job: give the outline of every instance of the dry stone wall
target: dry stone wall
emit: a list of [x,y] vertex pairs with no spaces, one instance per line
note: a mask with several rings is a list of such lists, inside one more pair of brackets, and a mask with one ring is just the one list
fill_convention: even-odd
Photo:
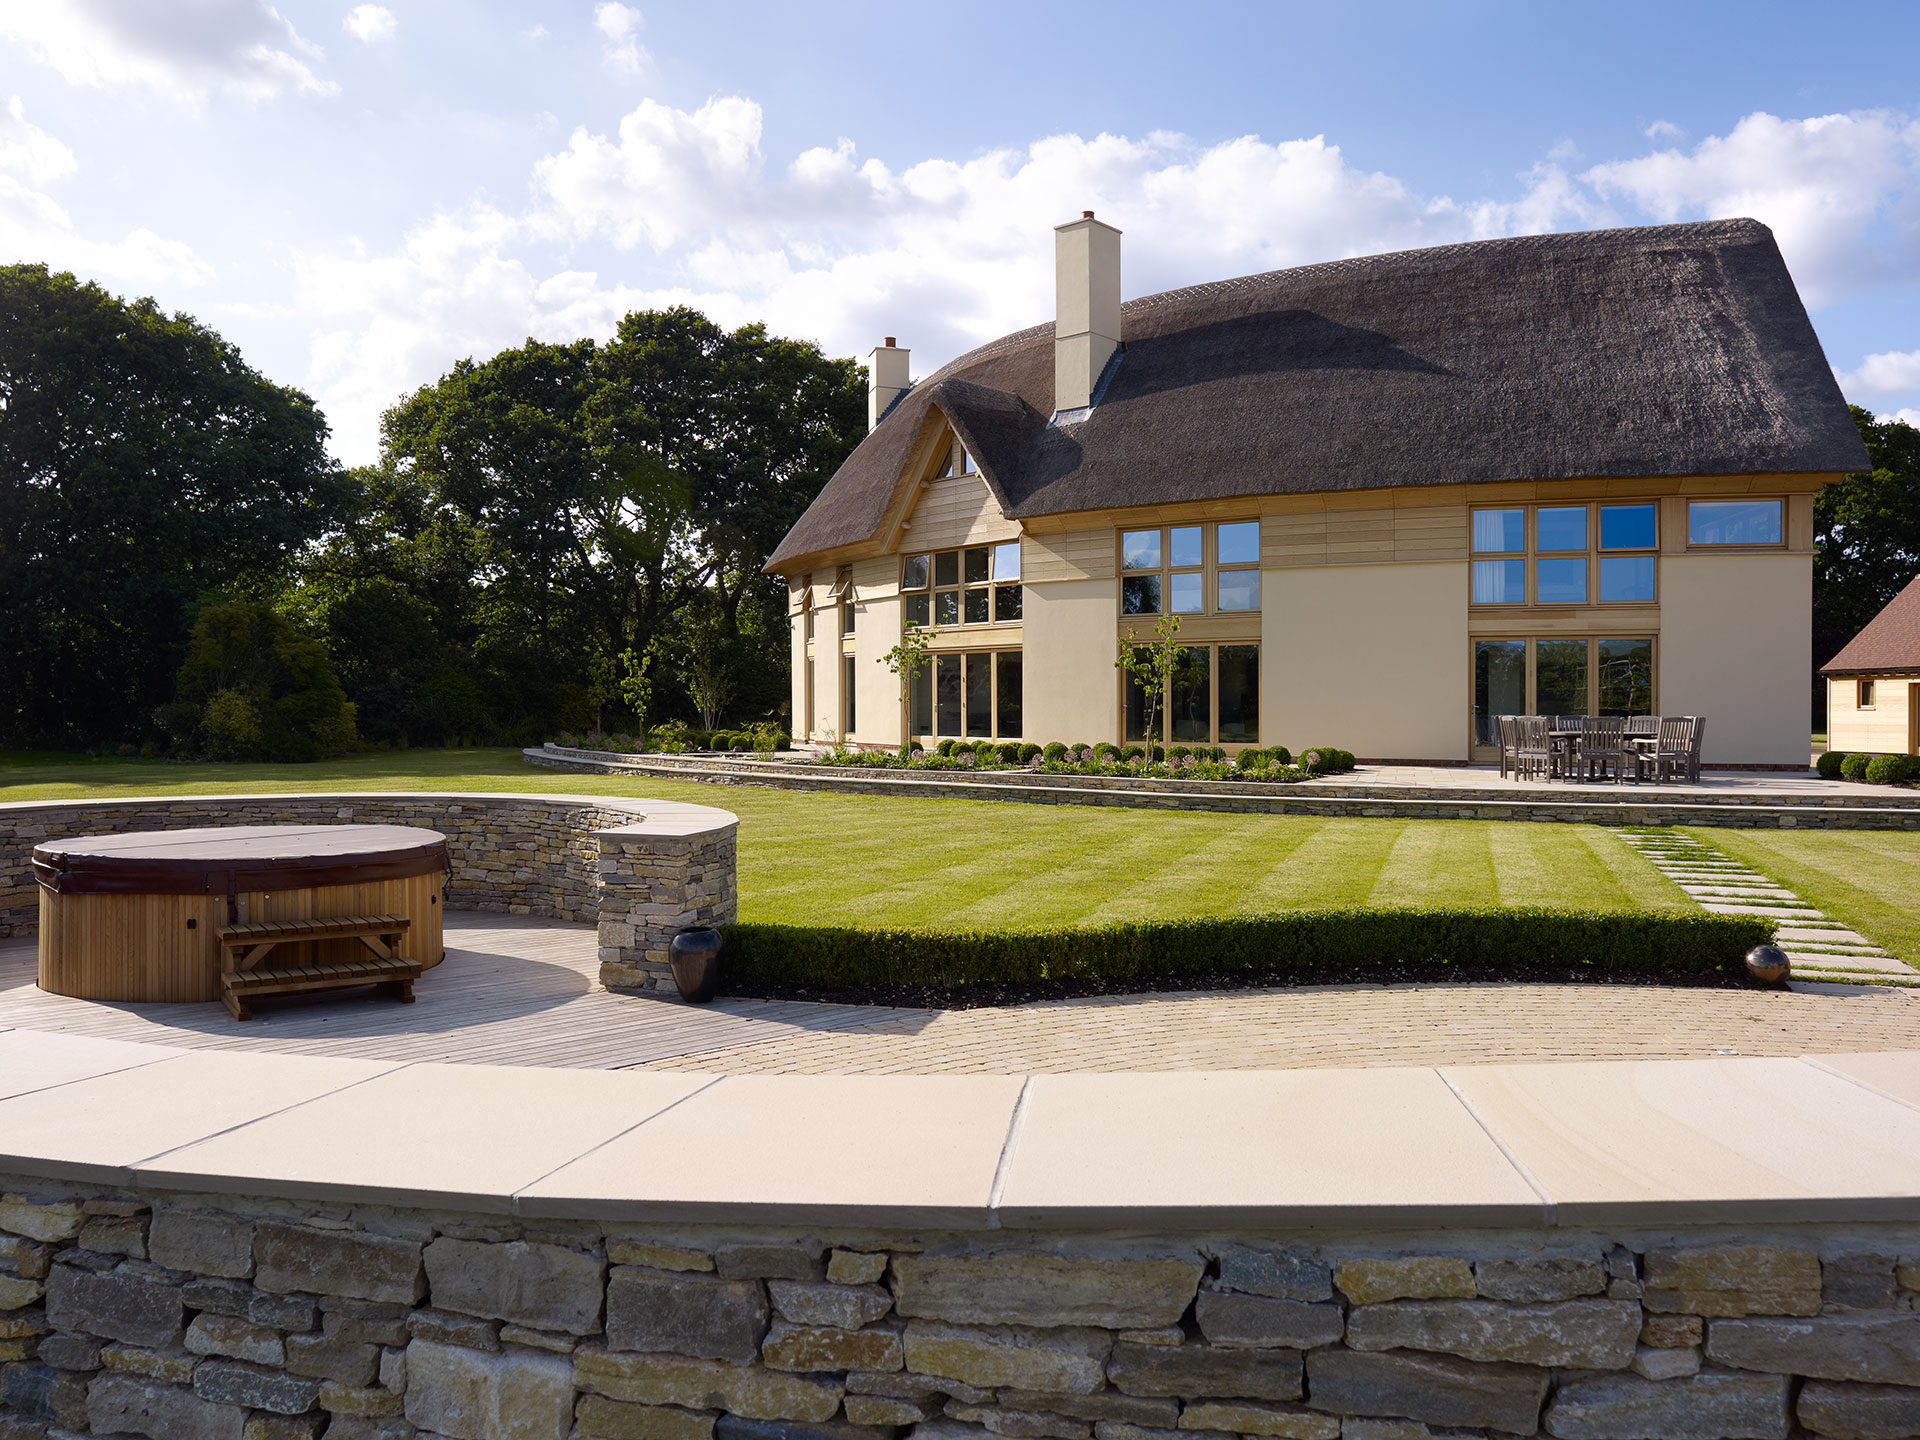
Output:
[[649,1226],[133,1192],[15,1180],[0,1199],[0,1440],[115,1434],[179,1440],[1109,1440],[1421,1440],[1431,1436],[1682,1437],[1909,1437],[1920,1431],[1920,1228],[1787,1231],[1733,1242],[1710,1232],[1626,1238],[1485,1232],[1449,1237],[1006,1235]]

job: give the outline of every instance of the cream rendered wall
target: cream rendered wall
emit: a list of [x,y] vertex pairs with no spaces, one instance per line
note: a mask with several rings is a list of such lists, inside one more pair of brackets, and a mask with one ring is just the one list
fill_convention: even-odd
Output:
[[891,554],[856,562],[853,568],[853,586],[856,599],[856,725],[853,738],[865,746],[882,745],[897,748],[903,741],[904,720],[900,679],[885,666],[883,656],[900,642],[902,631],[902,607],[898,591],[899,559]]
[[794,613],[790,618],[791,693],[790,730],[796,739],[806,738],[808,721],[805,692],[806,643],[804,637],[804,616]]
[[1095,743],[1114,739],[1118,732],[1118,681],[1114,663],[1117,646],[1117,591],[1113,579],[1083,579],[1024,584],[1023,593],[1023,728],[1025,740],[1043,744],[1053,741]]
[[816,741],[841,737],[841,670],[836,617],[833,609],[822,609],[815,614],[813,720],[811,731]]
[[1467,619],[1468,572],[1465,561],[1287,568],[1262,571],[1261,745],[1283,744],[1296,751],[1315,744],[1334,745],[1373,760],[1467,760],[1471,695]]
[[1864,710],[1858,707],[1858,677],[1849,675],[1828,678],[1828,750],[1876,754],[1912,753],[1913,731],[1910,709],[1917,680],[1915,676],[1876,676],[1875,681],[1875,702],[1873,708]]
[[1701,714],[1708,722],[1701,758],[1707,763],[1806,766],[1810,754],[1811,560],[1810,554],[1750,553],[1715,555],[1695,552],[1660,557],[1659,708],[1666,714]]

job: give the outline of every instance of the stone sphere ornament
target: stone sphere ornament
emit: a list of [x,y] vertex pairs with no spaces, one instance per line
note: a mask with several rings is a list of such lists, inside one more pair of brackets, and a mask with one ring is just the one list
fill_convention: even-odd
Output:
[[669,960],[677,989],[686,1001],[697,1004],[709,1003],[717,993],[720,981],[722,936],[712,928],[695,928],[678,933],[671,942]]
[[1772,944],[1762,944],[1748,951],[1745,958],[1746,968],[1751,978],[1760,983],[1769,985],[1783,983],[1791,973],[1790,959],[1783,950]]

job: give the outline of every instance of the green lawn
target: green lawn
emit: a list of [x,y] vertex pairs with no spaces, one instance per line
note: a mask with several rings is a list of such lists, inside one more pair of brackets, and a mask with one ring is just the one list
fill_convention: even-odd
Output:
[[1749,864],[1910,964],[1920,964],[1920,833],[1843,830],[1803,831],[1711,829],[1692,830],[1696,837]]
[[528,766],[511,750],[415,751],[304,766],[195,765],[0,754],[0,801],[279,790],[507,790],[652,796],[720,806],[740,815],[742,918],[770,922],[865,922],[898,926],[1035,925],[1265,912],[1325,905],[1504,904],[1580,908],[1693,908],[1679,889],[1600,827],[1505,822],[1306,818],[848,796],[553,772]]

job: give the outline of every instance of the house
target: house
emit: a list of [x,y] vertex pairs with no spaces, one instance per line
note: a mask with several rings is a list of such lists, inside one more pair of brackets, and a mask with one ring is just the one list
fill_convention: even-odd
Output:
[[1828,750],[1874,754],[1920,754],[1920,577],[1914,578],[1822,670],[1828,685]]
[[[1093,742],[1141,737],[1147,698],[1114,665],[1118,639],[1177,614],[1184,661],[1164,700],[1176,740],[1226,746],[1336,744],[1368,759],[1452,763],[1494,757],[1495,717],[1506,713],[1703,713],[1709,764],[1806,767],[1814,495],[1822,485],[1867,465],[1864,449],[1770,231],[1751,219],[1496,240],[1310,265],[1121,301],[1121,232],[1088,213],[1056,230],[1057,318],[982,346],[916,383],[892,339],[870,355],[870,432],[783,541],[767,565],[789,581],[796,733],[886,747],[949,736]],[[883,659],[909,625],[932,629],[933,664],[905,690]]]

